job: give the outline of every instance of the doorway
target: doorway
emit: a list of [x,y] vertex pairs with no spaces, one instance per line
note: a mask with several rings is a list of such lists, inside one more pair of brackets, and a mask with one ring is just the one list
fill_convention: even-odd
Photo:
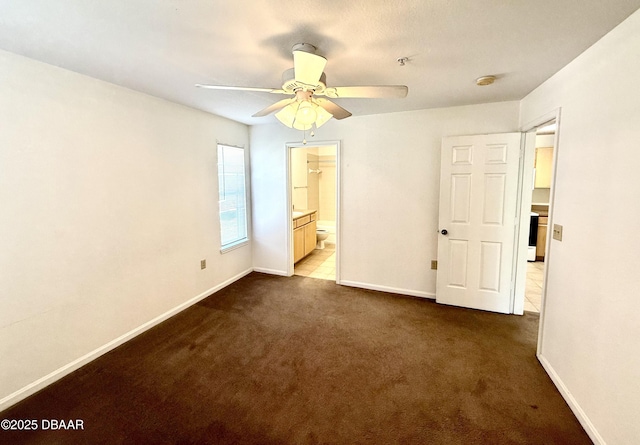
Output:
[[289,156],[289,185],[288,189],[291,229],[291,246],[289,250],[290,264],[290,275],[295,275],[338,282],[339,197],[339,143],[320,143],[312,146],[287,144]]
[[[521,177],[519,195],[519,217],[517,240],[517,254],[514,260],[514,304],[513,313],[522,315],[525,311],[540,313],[540,325],[544,324],[544,313],[547,279],[552,261],[551,238],[546,232],[552,233],[556,170],[559,146],[560,118],[561,110],[558,108],[530,122],[521,128],[524,134],[521,161]],[[533,238],[531,231],[532,213],[538,214],[538,231]],[[547,149],[536,159],[536,146]],[[538,343],[541,344],[542,329],[540,329]],[[531,239],[535,239],[535,246],[531,246]]]
[[555,139],[557,126],[555,119],[535,129],[535,148],[533,170],[533,178],[531,190],[531,214],[529,231],[530,235],[528,249],[524,309],[526,311],[539,313],[542,305],[542,291],[544,284],[544,266],[546,255],[548,231],[548,222],[551,202],[551,180],[553,176],[553,160],[555,148]]
[[[553,185],[557,155],[557,130],[549,125],[559,123],[559,109],[525,127],[524,133],[461,136],[445,138],[442,145],[441,190],[439,215],[438,272],[436,290],[436,302],[505,313],[523,314],[528,300],[526,311],[543,313],[546,276],[548,272],[549,242],[545,229],[552,224]],[[530,248],[532,210],[537,210],[540,233],[533,237],[533,265],[527,281],[528,255]],[[538,146],[549,150],[541,152],[536,161],[536,140],[539,132],[543,140]],[[535,176],[546,179],[546,185],[536,185]],[[512,216],[515,212],[516,216],[515,226],[511,224]],[[475,194],[479,199],[473,200],[473,185],[476,189]],[[547,171],[542,171],[542,163],[547,163]],[[540,171],[535,175],[534,164]],[[515,170],[516,182],[511,179]],[[513,135],[514,141],[506,142]],[[532,296],[534,289],[539,295]]]

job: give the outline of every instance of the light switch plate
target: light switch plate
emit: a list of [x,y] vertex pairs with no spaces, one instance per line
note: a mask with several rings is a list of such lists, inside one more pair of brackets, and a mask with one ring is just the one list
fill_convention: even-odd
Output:
[[563,230],[563,226],[558,224],[554,224],[553,227],[553,239],[560,241],[562,241]]

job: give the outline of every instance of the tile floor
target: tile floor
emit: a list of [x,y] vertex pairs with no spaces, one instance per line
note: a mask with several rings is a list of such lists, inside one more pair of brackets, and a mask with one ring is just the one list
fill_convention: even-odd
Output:
[[321,250],[316,249],[307,256],[294,265],[294,275],[304,276],[335,281],[336,277],[335,250],[335,244],[325,243],[325,248]]
[[535,261],[537,262],[527,262],[527,273],[525,295],[524,310],[532,312],[540,312],[541,302],[541,297],[543,278],[544,262]]

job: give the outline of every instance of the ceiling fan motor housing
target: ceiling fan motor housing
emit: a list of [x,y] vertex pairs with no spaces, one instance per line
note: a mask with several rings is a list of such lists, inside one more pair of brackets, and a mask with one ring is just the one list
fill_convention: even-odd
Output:
[[296,43],[292,48],[292,52],[297,51],[301,51],[313,54],[315,54],[317,49],[315,46],[307,43]]
[[295,81],[295,75],[294,68],[291,68],[283,72],[282,79],[283,83],[281,88],[286,92],[290,94],[295,94],[296,91],[301,90],[310,90],[314,92],[319,94],[325,91],[326,85],[326,74],[323,72],[321,75],[317,85],[310,87],[311,86]]

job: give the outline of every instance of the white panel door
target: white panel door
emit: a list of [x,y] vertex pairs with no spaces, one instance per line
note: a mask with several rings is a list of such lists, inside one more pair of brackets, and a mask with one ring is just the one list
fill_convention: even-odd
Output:
[[505,313],[512,313],[511,277],[515,244],[515,230],[521,133],[506,133],[443,138],[442,147],[440,193],[438,259],[436,301],[440,303]]

